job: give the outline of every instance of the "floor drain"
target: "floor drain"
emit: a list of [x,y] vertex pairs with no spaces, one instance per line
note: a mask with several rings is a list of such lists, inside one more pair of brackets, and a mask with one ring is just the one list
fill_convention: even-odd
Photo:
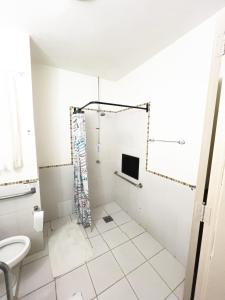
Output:
[[108,216],[103,217],[103,220],[107,223],[113,221],[113,219],[110,215]]

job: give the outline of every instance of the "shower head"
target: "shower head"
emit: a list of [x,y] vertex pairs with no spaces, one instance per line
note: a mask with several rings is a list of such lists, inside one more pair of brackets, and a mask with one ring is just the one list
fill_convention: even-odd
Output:
[[104,111],[103,110],[100,114],[100,116],[105,116],[106,115]]

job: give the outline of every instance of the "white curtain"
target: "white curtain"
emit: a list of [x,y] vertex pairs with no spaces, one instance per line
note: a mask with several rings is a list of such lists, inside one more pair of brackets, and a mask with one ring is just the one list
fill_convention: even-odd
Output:
[[23,80],[22,73],[6,72],[0,72],[0,140],[1,144],[0,151],[0,173],[19,169],[23,167],[22,147],[21,140],[20,120],[19,111],[19,101],[20,95],[19,90]]

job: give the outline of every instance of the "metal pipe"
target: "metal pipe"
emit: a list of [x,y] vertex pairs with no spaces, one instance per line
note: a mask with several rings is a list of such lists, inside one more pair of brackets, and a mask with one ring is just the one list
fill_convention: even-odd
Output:
[[178,141],[172,140],[166,140],[154,139],[150,139],[147,141],[152,142],[160,142],[173,143],[177,143],[181,145],[184,145],[185,143],[185,141],[183,140],[176,140]]
[[13,300],[14,296],[13,298],[13,291],[12,287],[10,274],[10,270],[9,266],[5,263],[1,261],[0,262],[0,270],[2,270],[4,274],[5,281],[5,285],[6,289],[7,300]]
[[36,188],[34,187],[32,187],[30,191],[24,193],[12,194],[14,195],[1,196],[0,199],[1,200],[9,199],[14,198],[25,196],[36,193]]
[[107,102],[93,101],[92,101],[88,103],[87,104],[80,108],[78,108],[78,111],[80,111],[88,106],[92,104],[99,104],[113,106],[123,107],[128,108],[132,108],[136,109],[145,110],[147,113],[149,110],[149,105],[147,102],[146,107],[137,106],[133,106],[121,104]]
[[142,188],[144,186],[140,183],[138,183],[138,184],[124,177],[117,172],[119,171],[115,171],[114,174],[126,181],[138,188]]

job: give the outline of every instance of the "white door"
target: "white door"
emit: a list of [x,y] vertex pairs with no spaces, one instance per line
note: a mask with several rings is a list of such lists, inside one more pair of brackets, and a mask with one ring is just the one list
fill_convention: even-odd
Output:
[[223,55],[218,92],[219,104],[218,119],[216,128],[216,132],[212,163],[207,201],[207,212],[204,224],[198,274],[196,287],[195,298],[197,300],[225,300],[225,58]]
[[[188,261],[184,296],[184,300],[225,300],[225,284],[221,282],[225,275],[225,231],[222,232],[225,225],[222,215],[225,217],[225,209],[223,201],[224,178],[223,178],[225,159],[225,57],[223,54],[225,47],[225,16],[223,12],[218,19],[218,25],[215,34],[215,42],[214,53],[212,59],[212,65],[208,96],[208,101],[205,119],[205,124],[199,169],[194,212]],[[223,251],[224,257],[220,257]]]

